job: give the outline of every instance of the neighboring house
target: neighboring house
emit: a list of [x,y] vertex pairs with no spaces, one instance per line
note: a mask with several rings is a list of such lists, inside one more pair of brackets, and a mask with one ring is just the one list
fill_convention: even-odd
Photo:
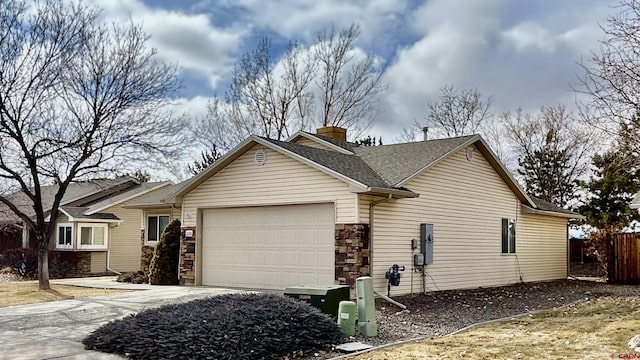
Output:
[[640,209],[640,192],[638,192],[634,197],[629,205],[630,208],[635,209]]
[[[61,204],[56,220],[56,228],[49,246],[51,250],[82,253],[79,259],[83,273],[98,273],[135,271],[139,270],[140,249],[138,240],[140,231],[140,210],[124,208],[126,205],[140,196],[169,187],[170,182],[156,182],[140,183],[134,179],[125,177],[116,179],[100,179],[70,184]],[[56,185],[42,187],[44,209],[50,208],[58,188]],[[36,247],[37,245],[27,231],[23,231],[23,247]],[[21,200],[24,196],[21,192],[11,196],[25,211],[29,211],[28,202]],[[6,216],[4,222],[13,221],[19,223],[14,216]]]
[[181,205],[173,194],[176,190],[180,188],[184,183],[164,187],[161,189],[139,197],[127,204],[125,208],[141,211],[141,220],[138,218],[139,230],[136,243],[138,249],[138,253],[142,255],[137,259],[140,271],[148,272],[151,259],[155,248],[165,227],[172,221],[176,219],[181,220]]
[[[377,292],[386,292],[385,272],[395,264],[406,267],[399,287],[392,287],[392,295],[426,291],[500,285],[567,277],[567,221],[581,216],[529,196],[523,191],[479,135],[370,147],[347,143],[344,129],[325,128],[317,130],[329,136],[298,132],[285,142],[251,136],[194,178],[175,187],[169,194],[148,204],[148,210],[165,202],[172,209],[182,208],[182,237],[180,267],[181,283],[245,288],[282,289],[291,285],[344,283],[353,285],[358,276],[371,275]],[[433,262],[425,266],[425,272],[414,271],[413,260],[419,249],[412,249],[412,239],[420,239],[421,224],[431,224],[433,231]]]

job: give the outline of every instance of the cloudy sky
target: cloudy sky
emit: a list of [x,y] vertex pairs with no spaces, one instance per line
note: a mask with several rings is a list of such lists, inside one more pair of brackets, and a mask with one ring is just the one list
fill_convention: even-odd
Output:
[[195,115],[202,113],[208,97],[223,93],[234,63],[243,53],[250,51],[260,38],[268,35],[278,47],[291,39],[307,44],[312,43],[318,32],[334,24],[339,29],[357,22],[363,31],[356,46],[381,58],[389,67],[384,78],[389,87],[380,101],[381,109],[371,134],[384,137],[386,143],[392,142],[402,128],[424,117],[427,102],[436,98],[442,85],[452,85],[460,89],[477,87],[482,94],[494,96],[494,113],[521,107],[528,111],[561,103],[571,107],[575,97],[569,88],[579,70],[576,63],[598,48],[598,40],[603,36],[598,24],[604,24],[608,16],[615,13],[615,1],[599,0],[537,0],[533,1],[507,0],[182,0],[108,0],[98,2],[107,20],[140,22],[151,37],[150,44],[158,49],[160,58],[179,62],[186,86],[179,96],[180,107]]

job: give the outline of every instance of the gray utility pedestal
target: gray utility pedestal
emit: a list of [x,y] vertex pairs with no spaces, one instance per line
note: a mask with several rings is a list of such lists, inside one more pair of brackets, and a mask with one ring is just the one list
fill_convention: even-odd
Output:
[[350,287],[347,285],[333,285],[321,286],[315,285],[304,285],[285,288],[284,296],[304,301],[317,308],[336,319],[338,314],[338,307],[340,302],[350,300]]
[[376,316],[375,301],[373,287],[373,278],[366,276],[362,277],[358,277],[356,280],[357,306],[358,310],[358,327],[360,334],[366,337],[372,337],[377,336],[377,329]]

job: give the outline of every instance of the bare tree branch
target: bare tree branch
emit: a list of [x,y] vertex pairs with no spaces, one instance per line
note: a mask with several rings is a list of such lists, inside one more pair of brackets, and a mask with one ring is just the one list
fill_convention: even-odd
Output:
[[356,136],[370,127],[378,111],[377,106],[378,95],[387,89],[382,80],[385,68],[379,65],[379,59],[370,54],[360,54],[356,51],[354,43],[360,34],[360,28],[354,24],[338,33],[337,34],[334,27],[319,34],[315,50],[315,56],[319,64],[319,78],[315,82],[320,94],[318,101],[323,106],[319,125],[326,126],[339,126],[356,130]]
[[509,142],[512,154],[517,157],[520,166],[519,173],[524,176],[523,181],[531,194],[561,206],[565,206],[569,200],[574,199],[578,188],[578,180],[589,172],[590,158],[594,151],[594,136],[592,131],[577,120],[573,114],[567,111],[563,104],[553,107],[542,107],[539,113],[533,116],[520,109],[502,114],[500,118],[504,126],[505,140]]
[[[85,5],[47,0],[42,1],[6,0],[0,3],[0,180],[0,204],[20,218],[37,235],[39,250],[39,279],[41,288],[48,288],[47,249],[55,227],[55,221],[45,221],[48,215],[55,217],[69,184],[95,174],[125,168],[141,161],[174,155],[181,140],[176,135],[181,125],[176,118],[163,111],[169,96],[181,87],[176,66],[157,62],[154,50],[146,47],[147,37],[138,26],[105,26],[98,23],[99,10]],[[51,208],[43,208],[41,187],[54,183],[59,186]],[[15,197],[6,195],[16,191],[27,201],[28,206],[16,206]]]
[[490,109],[493,103],[493,96],[484,99],[477,89],[472,89],[459,91],[449,84],[441,88],[441,95],[437,101],[431,102],[427,105],[427,115],[425,116],[426,124],[436,137],[452,137],[476,134],[482,131],[486,121],[492,117]]
[[[601,26],[604,36],[600,43],[599,51],[593,51],[588,59],[582,60],[579,64],[582,70],[577,79],[577,83],[572,86],[577,93],[587,95],[587,101],[580,103],[582,119],[590,125],[604,131],[610,136],[615,136],[621,124],[629,124],[640,125],[640,121],[637,115],[640,108],[640,28],[638,24],[640,20],[640,0],[622,0],[618,6],[618,11],[616,15],[610,17],[605,25]],[[636,141],[640,144],[640,137]]]

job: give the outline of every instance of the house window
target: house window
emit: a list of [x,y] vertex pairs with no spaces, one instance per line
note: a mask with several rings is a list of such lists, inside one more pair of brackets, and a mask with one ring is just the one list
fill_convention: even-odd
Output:
[[105,224],[80,224],[79,229],[79,248],[91,248],[93,249],[98,248],[107,249],[107,238],[108,226]]
[[147,218],[146,235],[147,233],[147,242],[152,243],[156,243],[158,242],[162,233],[169,223],[170,215],[148,215]]
[[73,247],[72,243],[73,239],[73,225],[68,223],[61,223],[57,225],[56,244],[56,248],[63,249],[71,248]]
[[502,254],[511,254],[516,252],[516,223],[514,219],[502,218]]

